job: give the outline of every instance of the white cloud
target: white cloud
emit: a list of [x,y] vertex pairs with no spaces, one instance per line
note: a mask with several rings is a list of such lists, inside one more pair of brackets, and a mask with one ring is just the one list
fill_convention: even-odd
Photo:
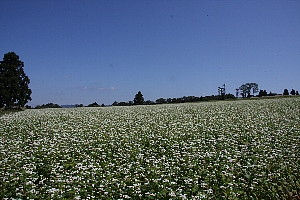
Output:
[[112,90],[115,90],[115,88],[113,87],[109,88]]

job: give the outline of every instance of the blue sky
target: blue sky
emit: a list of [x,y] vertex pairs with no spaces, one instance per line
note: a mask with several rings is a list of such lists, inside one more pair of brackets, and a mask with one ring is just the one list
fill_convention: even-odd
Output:
[[15,52],[25,64],[24,68],[31,81],[29,86],[32,90],[32,101],[27,104],[34,106],[51,102],[59,104],[88,104],[93,102],[111,104],[115,101],[131,101],[137,92],[141,91],[145,99],[154,101],[160,97],[167,98],[171,97],[216,95],[218,87],[226,82],[227,93],[235,94],[235,88],[247,82],[257,82],[260,89],[280,93],[286,88],[300,90],[300,1],[250,1],[160,0],[143,1],[139,0],[72,0],[30,1],[1,0],[0,5],[0,47],[1,61],[4,54],[11,51]]

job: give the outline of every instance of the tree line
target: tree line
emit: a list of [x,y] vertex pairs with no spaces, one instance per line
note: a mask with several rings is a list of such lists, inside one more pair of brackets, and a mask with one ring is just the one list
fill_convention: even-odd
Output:
[[[19,108],[24,107],[27,102],[32,100],[31,95],[32,91],[29,87],[30,80],[24,71],[24,64],[14,52],[9,52],[4,55],[3,61],[0,61],[0,108]],[[217,100],[233,99],[237,98],[241,95],[242,98],[256,97],[273,96],[278,95],[278,94],[270,92],[268,94],[266,90],[259,89],[258,84],[256,83],[245,83],[236,89],[236,95],[230,94],[231,93],[225,94],[225,83],[223,88],[218,87],[219,95],[203,96],[198,97],[196,96],[185,96],[177,98],[159,98],[155,101],[147,100],[145,102],[143,95],[140,90],[135,96],[133,101],[123,102],[118,102],[116,101],[112,103],[112,106],[124,106],[143,105],[166,104],[176,103],[195,102]],[[62,108],[57,104],[49,103],[47,104],[39,105],[35,107],[36,109],[47,108]],[[288,89],[284,89],[282,96],[283,95],[299,95],[299,92],[293,89],[289,93]],[[96,102],[95,102],[88,105],[87,107],[105,107],[104,103],[100,105]],[[78,107],[84,107],[83,103],[75,106]],[[27,108],[31,108],[30,106],[26,106]],[[259,94],[255,96],[256,92]]]
[[[251,84],[245,83],[247,84],[243,84],[240,88],[247,88],[247,90],[243,90],[235,96],[232,94],[225,94],[224,96],[220,94],[219,95],[203,96],[205,97],[199,96],[201,97],[191,96],[185,96],[177,98],[159,98],[155,101],[147,100],[145,102],[143,95],[140,90],[137,94],[136,94],[133,100],[134,101],[123,102],[119,102],[115,101],[110,105],[108,106],[123,106],[146,105],[166,104],[179,103],[196,102],[209,101],[214,101],[228,99],[237,99],[239,94],[244,98],[248,98],[253,97],[256,92],[257,94],[258,88],[258,84]],[[106,107],[105,103],[100,105],[96,102],[95,102],[85,106],[82,104],[76,104],[76,107]],[[255,96],[256,97],[274,96],[278,94],[270,92],[268,94],[266,90],[259,90],[259,94]],[[46,106],[42,106],[34,107],[38,109],[41,108],[51,108],[52,104],[52,103],[48,104],[44,105]],[[299,95],[298,91],[292,90],[290,94],[293,95]],[[289,95],[289,93],[287,89],[285,89],[283,95]],[[254,89],[251,87],[255,87]]]
[[[232,94],[228,93],[229,94],[224,94],[214,95],[202,97],[202,96],[198,97],[194,96],[185,96],[178,98],[160,98],[155,101],[151,101],[151,100],[144,101],[143,95],[140,91],[136,94],[134,99],[133,101],[123,102],[116,102],[118,101],[113,102],[112,106],[123,106],[144,105],[166,104],[176,103],[197,102],[206,101],[219,100],[230,99],[234,99],[239,98],[239,94],[243,98],[258,97],[273,96],[280,95],[282,94],[272,93],[270,90],[269,94],[266,90],[258,89],[258,84],[256,83],[245,83],[240,86],[240,87],[236,89],[236,97]],[[284,89],[284,91],[282,95],[299,95],[298,91],[295,91],[293,88],[289,94],[288,89]],[[257,93],[259,94],[255,96],[256,92]]]
[[[139,91],[135,96],[133,100],[133,101],[124,102],[120,102],[114,101],[111,106],[126,106],[143,105],[147,105],[164,104],[181,103],[192,102],[209,101],[216,100],[220,100],[223,98],[219,95],[203,96],[198,97],[196,96],[185,96],[177,98],[159,98],[154,101],[148,100],[145,101],[142,93]],[[226,94],[225,97],[227,99],[235,99],[235,96],[232,94]]]
[[[256,94],[256,97],[271,96],[281,95],[282,94],[272,93],[271,90],[268,94],[266,90],[258,89],[258,84],[256,83],[246,83],[240,86],[240,87],[236,89],[236,96],[237,98],[239,94],[244,98],[255,97],[255,93],[259,92],[257,96]],[[299,95],[299,92],[292,89],[290,93],[289,93],[288,89],[284,89],[282,96],[283,95]],[[252,91],[252,96],[251,94]]]

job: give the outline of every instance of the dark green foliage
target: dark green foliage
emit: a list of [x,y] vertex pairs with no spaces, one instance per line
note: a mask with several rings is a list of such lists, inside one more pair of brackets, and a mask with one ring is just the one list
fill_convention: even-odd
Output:
[[28,101],[32,101],[30,96],[32,92],[27,85],[30,83],[30,79],[26,75],[24,71],[24,63],[18,59],[20,57],[13,52],[9,52],[4,55],[3,61],[0,62],[0,107],[4,107],[11,108],[15,106],[19,107],[23,107]]
[[150,100],[146,100],[148,101],[145,101],[145,105],[151,105],[156,104],[152,101]]
[[88,105],[87,107],[100,107],[100,105],[96,102],[93,103]]
[[293,88],[290,93],[292,95],[296,95],[296,92]]
[[42,106],[38,105],[34,108],[36,109],[51,108],[62,108],[60,105],[51,103],[47,103],[49,104],[43,104],[41,105]]
[[247,97],[251,97],[251,89],[254,97],[254,94],[258,92],[258,84],[256,83],[247,83],[242,85],[239,88],[239,89],[241,92],[241,94],[243,98]]
[[247,94],[250,94],[250,89],[246,86],[248,85],[244,84],[240,86],[239,89],[241,91],[240,93],[244,99],[246,96],[247,98]]
[[225,98],[228,99],[235,99],[235,96],[232,94],[229,93],[225,95]]
[[160,98],[156,100],[156,104],[160,104],[167,103],[166,99],[162,98]]
[[284,89],[283,95],[289,95],[289,93],[288,89]]
[[135,96],[134,101],[134,105],[143,105],[144,103],[144,99],[142,93],[139,91]]
[[259,93],[258,97],[259,95],[259,97],[268,96],[268,94],[266,90],[260,90]]

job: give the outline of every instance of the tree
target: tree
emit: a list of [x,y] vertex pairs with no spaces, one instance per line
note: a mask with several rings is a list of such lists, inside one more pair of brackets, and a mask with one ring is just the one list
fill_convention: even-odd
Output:
[[3,61],[0,61],[0,107],[7,106],[5,107],[11,108],[14,106],[23,107],[27,102],[32,100],[31,95],[32,91],[29,89],[28,84],[30,83],[30,79],[26,75],[24,71],[24,62],[20,61],[18,56],[13,52],[9,52],[4,55]]
[[228,99],[235,99],[236,97],[232,94],[229,93],[225,95],[225,98]]
[[288,89],[284,89],[283,95],[289,95],[289,93]]
[[248,92],[249,93],[250,91],[251,90],[248,91],[248,86],[245,84],[244,84],[240,86],[239,89],[241,91],[240,94],[241,94],[243,98],[245,98]]
[[296,92],[293,88],[290,93],[292,95],[296,95]]
[[163,98],[160,98],[156,100],[156,104],[162,104],[167,103],[167,100]]
[[259,96],[260,97],[264,96],[268,96],[268,95],[266,90],[260,90],[259,93],[258,97]]
[[145,101],[146,106],[147,105],[152,105],[156,103],[152,102],[154,101],[149,100]]
[[254,95],[254,94],[258,92],[258,84],[256,83],[250,83],[251,89],[252,87],[253,97]]
[[300,92],[296,91],[296,95],[299,95],[299,93]]
[[254,95],[254,94],[258,92],[258,84],[256,83],[246,83],[239,87],[239,89],[241,92],[241,94],[243,98],[248,97],[252,96],[251,95],[251,89],[253,93],[253,97]]
[[143,105],[144,103],[144,99],[142,93],[139,91],[135,96],[134,101],[134,105]]
[[52,103],[48,103],[46,104],[42,104],[42,106],[38,105],[34,108],[36,109],[40,109],[49,108],[62,108],[60,105]]
[[100,107],[100,105],[96,102],[93,103],[88,105],[87,107]]

